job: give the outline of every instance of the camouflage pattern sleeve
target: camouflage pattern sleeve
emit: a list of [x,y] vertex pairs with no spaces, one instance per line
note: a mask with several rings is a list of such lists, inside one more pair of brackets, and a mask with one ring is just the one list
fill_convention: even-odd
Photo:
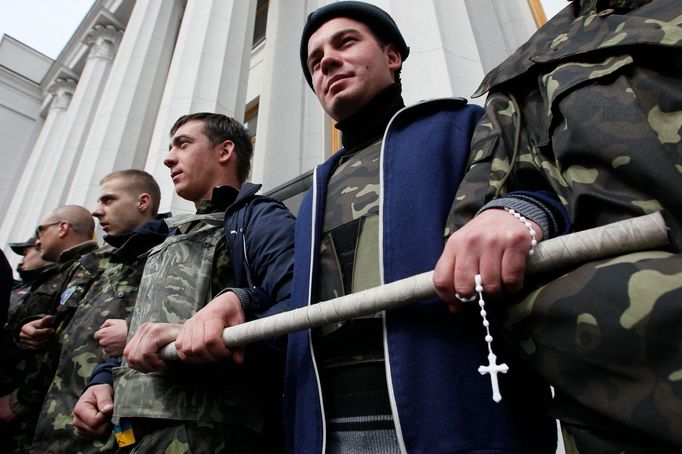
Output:
[[61,350],[61,338],[80,302],[100,270],[96,267],[89,267],[76,260],[65,272],[67,284],[62,288],[57,306],[53,312],[54,318],[55,337],[45,349],[36,354],[35,367],[27,373],[15,393],[18,402],[24,406],[34,408],[41,405],[56,370]]
[[[655,0],[624,15],[607,10],[581,17],[574,17],[571,8],[566,9],[540,30],[509,59],[487,75],[478,93],[489,91],[485,117],[478,125],[472,149],[471,165],[457,197],[453,226],[460,226],[473,215],[471,207],[510,191],[544,189],[548,185],[566,207],[576,231],[663,209],[668,215],[673,239],[678,247],[682,246],[682,199],[674,194],[682,182],[681,122],[682,100],[680,75],[682,71],[682,40],[679,35],[682,18],[682,3],[672,0]],[[513,171],[509,176],[509,161],[513,161]]]
[[[551,187],[540,170],[536,166],[528,140],[524,140],[517,126],[519,121],[519,108],[514,97],[501,93],[493,93],[486,101],[485,107],[486,112],[477,125],[473,135],[469,160],[465,174],[457,192],[446,226],[446,237],[471,220],[484,205],[494,199],[502,197],[512,190],[537,191],[551,191]],[[519,181],[523,183],[521,187],[509,189],[513,181]]]

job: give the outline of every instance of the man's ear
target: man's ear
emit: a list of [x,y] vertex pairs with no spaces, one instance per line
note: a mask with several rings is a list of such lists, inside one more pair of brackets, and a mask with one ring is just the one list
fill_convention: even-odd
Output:
[[146,193],[142,193],[138,196],[138,200],[137,204],[138,210],[142,213],[144,213],[150,208],[151,204],[151,198],[150,194]]
[[69,221],[64,220],[60,220],[58,226],[57,225],[58,231],[58,236],[59,238],[63,238],[66,236],[71,225],[70,225]]
[[229,139],[220,144],[219,155],[219,163],[223,164],[227,163],[232,158],[235,148],[235,144]]
[[402,58],[395,44],[391,43],[392,44],[387,44],[384,48],[384,54],[386,58],[389,69],[393,72],[400,68],[402,64]]

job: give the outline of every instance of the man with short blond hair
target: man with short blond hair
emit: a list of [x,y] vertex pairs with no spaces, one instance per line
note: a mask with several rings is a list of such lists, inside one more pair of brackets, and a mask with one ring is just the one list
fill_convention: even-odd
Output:
[[99,453],[112,450],[114,446],[113,437],[95,440],[77,438],[71,423],[73,408],[95,366],[109,356],[121,356],[127,333],[127,321],[134,307],[140,280],[149,250],[163,241],[168,231],[165,221],[156,218],[161,197],[159,186],[151,175],[141,170],[130,169],[113,172],[101,179],[97,207],[92,213],[106,234],[104,238],[106,246],[82,257],[73,275],[72,282],[88,289],[82,296],[68,325],[58,333],[61,346],[61,352],[43,402],[36,428],[31,449],[36,452],[64,452]]
[[[126,169],[112,172],[101,179],[99,183],[100,187],[111,180],[119,180],[123,190],[132,195],[140,196],[143,194],[149,194],[151,204],[148,213],[145,209],[145,216],[151,216],[152,221],[157,216],[159,208],[161,197],[160,189],[158,184],[152,175],[145,171],[137,169]],[[100,196],[97,203],[102,201]],[[93,213],[96,218],[98,216]]]

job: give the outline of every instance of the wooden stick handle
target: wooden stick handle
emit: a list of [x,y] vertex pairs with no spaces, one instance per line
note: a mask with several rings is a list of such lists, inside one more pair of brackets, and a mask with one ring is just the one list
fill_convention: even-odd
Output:
[[[349,319],[399,307],[413,302],[437,297],[432,281],[433,271],[424,273],[370,289],[224,329],[223,338],[226,346],[233,347],[271,338],[306,329],[310,329]],[[526,270],[527,274],[536,274],[640,250],[654,249],[668,244],[667,228],[660,212],[630,219],[544,241],[536,246],[534,255],[529,257]],[[161,349],[160,356],[165,361],[177,359],[176,347],[172,342]]]

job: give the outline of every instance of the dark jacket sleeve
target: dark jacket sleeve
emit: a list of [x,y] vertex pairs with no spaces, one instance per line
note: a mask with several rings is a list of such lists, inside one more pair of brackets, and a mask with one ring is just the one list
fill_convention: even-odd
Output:
[[245,308],[248,317],[259,318],[290,310],[291,287],[293,272],[294,231],[295,219],[293,215],[281,202],[265,197],[256,197],[251,203],[241,240],[235,244],[233,257],[241,255],[243,276],[240,283],[251,296]]
[[94,369],[84,390],[91,386],[101,384],[110,384],[113,388],[113,368],[121,366],[121,361],[120,357],[115,357],[113,358],[109,358],[104,362],[97,365]]

